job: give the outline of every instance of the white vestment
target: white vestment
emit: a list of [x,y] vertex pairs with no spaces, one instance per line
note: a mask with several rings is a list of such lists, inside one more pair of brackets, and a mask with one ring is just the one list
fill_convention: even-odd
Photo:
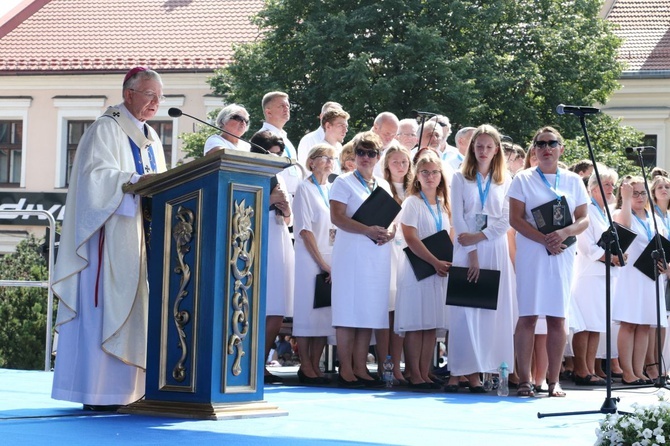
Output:
[[[152,145],[156,172],[166,171],[163,149],[157,134],[148,126],[148,137],[140,130],[145,126],[121,106],[111,107],[85,132],[77,149],[72,171],[58,256],[54,271],[54,293],[60,299],[56,326],[59,331],[59,341],[52,393],[53,398],[95,405],[129,404],[144,394],[144,370],[146,362],[148,287],[145,243],[139,197],[122,193],[122,184],[139,180],[129,140],[130,135],[142,153],[143,165],[151,171],[147,147]],[[100,252],[99,238],[104,232],[104,241]],[[103,265],[98,269],[98,257]],[[96,280],[100,284],[96,294]]]

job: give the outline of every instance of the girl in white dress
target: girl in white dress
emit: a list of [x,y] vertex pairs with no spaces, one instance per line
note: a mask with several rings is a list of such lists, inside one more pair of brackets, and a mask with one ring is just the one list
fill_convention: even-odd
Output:
[[449,312],[449,361],[451,376],[445,389],[448,393],[458,391],[459,376],[467,376],[471,393],[481,393],[485,391],[479,376],[480,372],[495,372],[502,362],[507,363],[511,372],[514,362],[513,332],[514,328],[513,301],[513,289],[514,275],[509,253],[507,234],[509,227],[509,201],[506,195],[512,180],[508,177],[498,131],[490,125],[483,125],[475,130],[460,172],[455,174],[451,184],[451,199],[456,240],[453,261],[454,266],[468,267],[468,280],[478,281],[480,268],[501,271],[497,310],[460,307],[450,307]]
[[306,384],[326,384],[330,382],[319,367],[321,355],[327,342],[327,337],[336,335],[332,325],[332,316],[331,307],[314,308],[315,279],[316,275],[325,272],[330,273],[331,269],[330,265],[332,249],[334,228],[330,220],[330,184],[327,179],[332,172],[334,163],[335,149],[327,144],[318,144],[311,149],[306,160],[306,168],[313,173],[298,186],[293,202],[295,245],[295,263],[300,266],[295,269],[295,285],[293,327],[293,334],[297,339],[300,362],[298,377],[300,382]]
[[[644,368],[648,345],[650,326],[656,326],[656,283],[636,268],[634,264],[654,236],[655,233],[643,177],[633,177],[629,182],[621,185],[622,206],[614,215],[614,220],[638,234],[627,251],[629,260],[620,272],[613,298],[612,315],[613,320],[621,322],[617,341],[620,365],[623,371],[622,385],[639,385],[653,382],[645,377]],[[664,281],[659,279],[661,313],[665,315]],[[661,318],[662,327],[667,324],[665,318]],[[663,227],[661,223],[658,228],[663,236]]]
[[[517,232],[516,275],[516,287],[519,317],[515,332],[515,349],[520,382],[517,392],[518,396],[535,396],[531,384],[531,361],[534,342],[535,327],[539,316],[546,316],[548,368],[547,373],[549,396],[560,397],[566,396],[559,384],[559,375],[566,342],[565,321],[568,308],[576,247],[564,245],[564,241],[571,236],[575,236],[584,231],[588,225],[587,209],[588,197],[582,180],[578,175],[558,167],[559,159],[564,150],[560,133],[552,127],[545,127],[536,132],[532,144],[538,160],[537,167],[524,170],[516,175],[509,190],[510,204],[510,224]],[[554,204],[553,220],[565,222],[564,216],[571,212],[573,223],[545,235],[538,230],[532,210],[553,200]],[[557,201],[562,196],[567,203],[567,209]]]
[[391,243],[395,234],[395,227],[367,226],[351,218],[376,187],[382,187],[391,195],[390,185],[382,178],[373,176],[374,167],[379,161],[382,141],[374,132],[363,132],[354,137],[354,148],[356,156],[356,170],[339,176],[331,187],[330,206],[331,222],[338,228],[333,249],[331,269],[332,283],[332,324],[336,329],[337,349],[339,364],[338,384],[343,387],[383,387],[383,382],[371,378],[367,368],[367,355],[373,329],[388,328],[388,304],[390,284]]
[[[396,235],[392,245],[390,292],[389,297],[389,324],[390,330],[375,330],[376,349],[379,367],[389,354],[393,363],[394,385],[408,385],[401,371],[400,364],[403,348],[403,338],[393,331],[395,310],[397,273],[399,259],[405,255],[403,249],[407,246],[402,235],[402,231],[396,231]],[[411,165],[411,153],[398,142],[394,140],[387,149],[383,161],[383,176],[392,186],[393,197],[401,206],[406,196],[409,188],[414,178],[414,174]],[[396,228],[400,223],[401,212],[395,219]],[[379,374],[383,370],[378,370]]]
[[[670,233],[670,178],[666,177],[667,173],[653,176],[654,172],[652,170],[652,182],[650,188],[654,205],[658,225],[663,227],[662,230],[666,238]],[[657,343],[656,327],[651,327],[649,337],[649,345],[645,362],[645,373],[647,377],[653,380],[657,379],[659,375],[658,358],[656,347]],[[665,349],[666,329],[661,327],[661,351]],[[668,300],[666,296],[666,314],[662,314],[661,318],[667,320],[667,306]],[[667,274],[663,279],[666,285],[666,290],[665,295],[667,296],[668,292],[667,281]],[[670,268],[668,272],[670,275]]]
[[429,373],[438,330],[446,332],[446,296],[447,276],[451,263],[435,258],[421,240],[441,230],[451,231],[449,199],[447,182],[440,158],[430,149],[419,156],[416,167],[416,175],[403,206],[401,225],[405,241],[414,254],[432,265],[437,273],[418,282],[406,256],[401,257],[398,268],[395,324],[394,328],[397,333],[405,337],[406,368],[409,372],[409,387],[419,389],[430,389],[439,386],[430,379]]

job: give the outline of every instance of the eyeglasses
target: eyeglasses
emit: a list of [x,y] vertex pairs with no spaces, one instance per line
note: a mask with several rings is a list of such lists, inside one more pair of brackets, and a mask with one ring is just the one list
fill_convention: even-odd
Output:
[[130,88],[128,89],[132,91],[143,94],[145,96],[151,99],[151,101],[156,101],[160,103],[164,102],[166,99],[166,97],[162,95],[158,95],[158,94],[150,90],[148,90],[142,91]]
[[379,156],[379,151],[375,150],[357,149],[356,148],[355,153],[356,155],[361,157],[376,158]]
[[419,173],[424,177],[437,176],[441,174],[441,171],[439,170],[431,170],[433,171],[427,170],[421,170]]
[[647,192],[645,191],[635,191],[632,193],[632,197],[634,198],[643,197],[647,196]]
[[233,115],[231,116],[230,116],[229,120],[233,120],[244,124],[247,125],[249,124],[249,119],[244,118],[243,116],[237,115]]
[[535,141],[535,147],[541,149],[550,148],[554,148],[558,147],[559,143],[559,141],[555,140],[552,140],[548,141]]
[[330,157],[325,155],[320,155],[322,156],[315,156],[311,157],[311,159],[316,160],[323,160],[324,162],[328,162],[328,161],[332,162],[336,159],[334,157]]
[[417,137],[417,134],[415,133],[397,133],[396,135],[397,137],[401,136],[410,137]]

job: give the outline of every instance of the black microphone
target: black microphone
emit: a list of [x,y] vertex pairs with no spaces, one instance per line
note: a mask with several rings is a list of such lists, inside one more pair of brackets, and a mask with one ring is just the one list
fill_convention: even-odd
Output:
[[578,106],[559,104],[556,109],[556,112],[560,115],[566,114],[570,114],[579,116],[583,116],[589,114],[595,114],[600,113],[600,109],[592,107]]
[[168,115],[173,118],[177,118],[183,115],[191,118],[201,123],[218,130],[221,132],[247,143],[255,148],[261,150],[265,154],[275,155],[259,145],[252,142],[239,137],[238,136],[219,127],[211,124],[194,116],[184,113],[183,113],[181,109],[175,108],[168,108]]
[[626,147],[625,149],[625,153],[629,155],[635,153],[633,152],[642,153],[654,153],[656,152],[656,148],[652,146],[641,146],[637,147]]
[[412,110],[411,112],[415,117],[422,116],[437,116],[437,114],[436,113],[421,111],[416,110]]

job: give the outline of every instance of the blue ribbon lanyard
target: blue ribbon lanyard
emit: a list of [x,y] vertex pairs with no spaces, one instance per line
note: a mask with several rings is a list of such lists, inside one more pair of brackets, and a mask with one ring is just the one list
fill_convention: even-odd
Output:
[[439,198],[436,198],[437,208],[437,216],[433,211],[433,210],[426,197],[422,190],[420,191],[420,195],[431,214],[435,222],[436,226],[438,232],[442,230],[442,213],[440,209],[440,203]]
[[655,208],[659,216],[661,217],[668,232],[670,235],[670,220],[669,222],[667,211],[664,215],[657,204],[656,206],[655,204]]
[[488,178],[486,186],[484,190],[482,190],[482,178],[481,174],[477,171],[477,183],[482,210],[484,212],[485,203],[489,194],[491,183],[492,175],[488,175]]
[[[329,204],[329,200],[326,197],[320,185],[316,180],[316,179],[313,173],[310,178],[313,183],[317,188],[327,208],[330,208]],[[326,190],[329,192],[329,189]]]
[[600,214],[604,222],[606,222],[606,215],[605,213],[598,204],[596,200],[592,197],[591,196],[591,201],[594,206],[596,207]]
[[363,186],[369,195],[370,194],[371,194],[373,190],[377,187],[377,183],[376,180],[373,180],[373,186],[371,191],[370,189],[360,173],[356,170],[354,170],[354,174],[359,181]]
[[645,215],[647,219],[647,221],[642,221],[633,211],[633,215],[637,220],[645,229],[647,234],[648,240],[649,241],[653,240],[652,239],[652,234],[650,226],[648,221],[648,216],[647,211],[645,211]]
[[536,168],[536,170],[539,174],[542,180],[549,190],[550,189],[556,196],[558,201],[560,202],[561,200],[561,196],[558,192],[558,190],[560,182],[560,169],[557,168],[555,182],[555,184],[553,188],[552,187],[543,173],[539,168]]

